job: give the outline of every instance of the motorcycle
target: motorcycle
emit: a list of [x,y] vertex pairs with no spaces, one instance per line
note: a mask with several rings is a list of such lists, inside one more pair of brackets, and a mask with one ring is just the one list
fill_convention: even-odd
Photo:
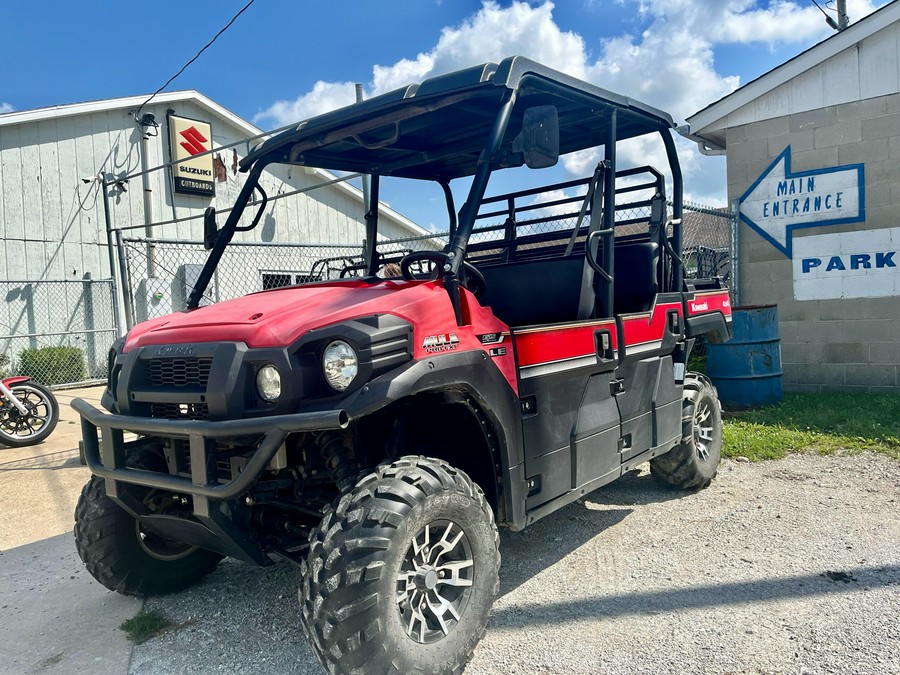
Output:
[[57,400],[50,390],[25,376],[7,377],[0,382],[0,444],[12,447],[22,447],[39,443],[49,436],[57,425],[59,418],[59,408]]

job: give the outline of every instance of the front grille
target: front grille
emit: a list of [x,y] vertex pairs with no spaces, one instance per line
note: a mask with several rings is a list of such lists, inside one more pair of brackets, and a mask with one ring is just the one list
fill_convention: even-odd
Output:
[[212,362],[212,358],[176,358],[174,359],[153,359],[148,361],[146,366],[149,383],[156,387],[207,387]]
[[150,403],[150,416],[156,418],[203,420],[208,419],[209,415],[208,407],[206,403]]
[[[234,456],[233,450],[217,442],[215,451],[216,455],[215,463],[218,481],[222,483],[230,481],[242,472],[248,460],[242,456]],[[189,445],[186,443],[176,445],[174,451],[179,475],[185,477],[191,477],[191,470],[192,466]],[[220,453],[232,456],[220,456]]]

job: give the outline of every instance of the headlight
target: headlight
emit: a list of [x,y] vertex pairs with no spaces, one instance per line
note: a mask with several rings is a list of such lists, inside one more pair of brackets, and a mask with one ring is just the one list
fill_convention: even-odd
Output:
[[337,340],[330,343],[326,348],[323,355],[323,371],[328,384],[337,391],[345,391],[353,381],[358,372],[358,358],[352,347],[347,343],[341,340]]
[[281,381],[280,374],[276,367],[272,365],[265,365],[258,371],[256,379],[257,389],[261,398],[269,402],[274,402],[281,396]]

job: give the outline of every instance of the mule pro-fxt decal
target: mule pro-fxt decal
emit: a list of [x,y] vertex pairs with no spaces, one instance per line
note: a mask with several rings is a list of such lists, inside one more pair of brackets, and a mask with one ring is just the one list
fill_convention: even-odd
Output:
[[451,332],[442,334],[426,336],[423,341],[422,348],[428,353],[438,353],[456,350],[459,345],[459,339],[455,333]]

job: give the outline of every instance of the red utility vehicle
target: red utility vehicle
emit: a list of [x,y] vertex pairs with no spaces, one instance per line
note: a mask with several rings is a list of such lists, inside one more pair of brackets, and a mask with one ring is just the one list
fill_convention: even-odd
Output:
[[[76,545],[90,572],[107,587],[130,594],[162,593],[194,584],[226,555],[264,566],[281,557],[302,565],[301,620],[316,655],[330,672],[460,672],[483,633],[499,586],[498,524],[517,531],[648,460],[654,475],[677,488],[703,489],[716,474],[722,444],[720,407],[712,384],[685,369],[695,338],[726,339],[730,332],[729,294],[718,279],[685,279],[681,257],[682,181],[668,114],[518,57],[433,78],[303,122],[261,144],[241,162],[247,181],[222,229],[207,214],[209,258],[184,311],[140,324],[112,348],[105,415],[80,400],[86,458],[94,476],[85,488],[76,511]],[[259,174],[273,162],[371,175],[363,263],[347,266],[355,277],[282,288],[202,307],[202,296],[234,232],[255,226],[266,205]],[[383,181],[436,185],[446,202],[450,234],[444,243],[398,257],[378,239],[378,203]],[[559,155],[594,149],[596,169],[584,179],[535,188],[537,171],[557,164]],[[668,162],[665,173],[648,166],[619,168],[617,146],[639,136],[656,143]],[[486,198],[489,179],[520,180],[528,189]],[[247,226],[239,219],[255,192],[261,196],[259,210]],[[390,262],[399,262],[402,277],[383,279],[377,275]],[[672,189],[671,215],[666,206],[667,176]],[[458,214],[453,196],[468,191]]]

